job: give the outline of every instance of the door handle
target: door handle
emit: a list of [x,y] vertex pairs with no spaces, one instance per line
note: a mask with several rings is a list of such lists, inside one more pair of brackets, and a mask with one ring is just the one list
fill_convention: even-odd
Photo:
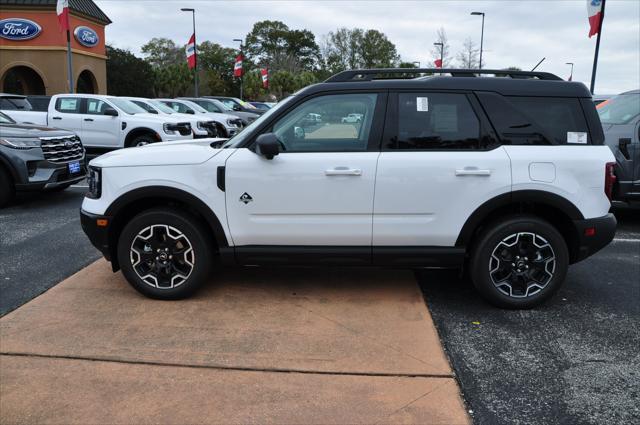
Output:
[[491,174],[491,170],[487,169],[480,169],[476,167],[466,167],[463,169],[456,169],[455,171],[455,175],[458,176],[490,176]]
[[90,118],[85,118],[84,121],[92,122],[95,120]]
[[337,168],[327,170],[325,171],[325,175],[330,176],[361,176],[362,174],[362,170],[358,169],[353,169],[345,167],[335,167]]
[[59,117],[52,117],[53,120],[60,120],[63,118]]

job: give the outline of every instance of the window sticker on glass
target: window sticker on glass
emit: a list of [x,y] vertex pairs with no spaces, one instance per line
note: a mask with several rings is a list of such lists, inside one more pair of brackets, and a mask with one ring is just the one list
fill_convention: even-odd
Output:
[[433,131],[438,132],[458,132],[458,121],[456,104],[442,104],[440,105],[434,105],[432,115]]
[[426,97],[417,97],[416,99],[416,103],[417,111],[422,112],[428,112],[428,98]]
[[587,133],[585,132],[567,132],[567,143],[570,144],[587,144]]
[[77,108],[77,103],[78,99],[61,99],[60,106],[61,109],[68,110],[73,110]]

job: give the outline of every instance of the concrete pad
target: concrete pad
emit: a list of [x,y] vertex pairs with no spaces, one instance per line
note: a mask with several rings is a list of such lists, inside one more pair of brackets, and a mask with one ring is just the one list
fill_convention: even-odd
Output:
[[113,274],[105,261],[100,260],[0,320],[0,352],[178,365],[335,373],[426,376],[453,376],[430,316],[411,272],[390,270],[319,269],[311,268],[281,269],[255,268],[238,269],[221,272],[195,298],[174,302],[147,300],[129,287],[120,273]]
[[0,400],[0,418],[3,423],[109,424],[132,423],[140,424],[151,423],[183,424],[188,423],[315,423],[329,424],[383,423],[466,424],[470,423],[460,400],[455,382],[452,378],[387,377],[236,371],[202,368],[128,364],[110,362],[32,357],[1,356],[0,378],[2,393]]

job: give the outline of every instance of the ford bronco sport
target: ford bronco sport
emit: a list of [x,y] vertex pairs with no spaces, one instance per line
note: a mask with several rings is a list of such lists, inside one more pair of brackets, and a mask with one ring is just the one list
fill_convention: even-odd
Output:
[[[493,304],[507,308],[529,308],[549,298],[562,284],[569,265],[590,256],[612,241],[617,222],[609,212],[615,159],[604,141],[601,125],[588,89],[579,82],[566,82],[549,73],[485,70],[481,73],[504,77],[479,77],[477,70],[380,69],[344,71],[319,84],[307,87],[279,103],[229,141],[207,140],[152,145],[103,155],[90,163],[90,190],[81,207],[82,226],[92,242],[138,291],[153,298],[174,299],[186,297],[204,283],[214,264],[259,265],[319,264],[332,265],[465,268],[479,292]],[[361,116],[360,122],[341,122],[352,113]],[[309,113],[321,115],[320,122],[308,122]],[[417,78],[402,78],[410,71]],[[434,71],[443,75],[420,76]]]

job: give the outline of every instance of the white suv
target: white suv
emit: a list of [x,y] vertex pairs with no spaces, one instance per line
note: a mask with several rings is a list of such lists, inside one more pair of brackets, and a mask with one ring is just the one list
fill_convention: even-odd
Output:
[[[465,268],[481,294],[495,305],[510,308],[530,308],[551,296],[563,282],[569,265],[588,257],[612,241],[617,221],[609,212],[611,190],[615,181],[612,152],[603,143],[603,131],[589,92],[582,83],[566,82],[551,74],[508,71],[482,71],[514,78],[469,78],[479,71],[447,70],[453,75],[409,79],[376,79],[377,74],[407,73],[407,69],[345,71],[320,84],[306,88],[279,103],[230,141],[179,142],[165,145],[153,145],[98,157],[90,163],[90,190],[82,205],[82,225],[90,239],[139,292],[154,298],[173,299],[187,296],[205,281],[211,268],[220,264],[255,265],[303,264]],[[360,122],[342,123],[342,117],[359,114]],[[309,123],[308,114],[322,115],[322,124]]]

